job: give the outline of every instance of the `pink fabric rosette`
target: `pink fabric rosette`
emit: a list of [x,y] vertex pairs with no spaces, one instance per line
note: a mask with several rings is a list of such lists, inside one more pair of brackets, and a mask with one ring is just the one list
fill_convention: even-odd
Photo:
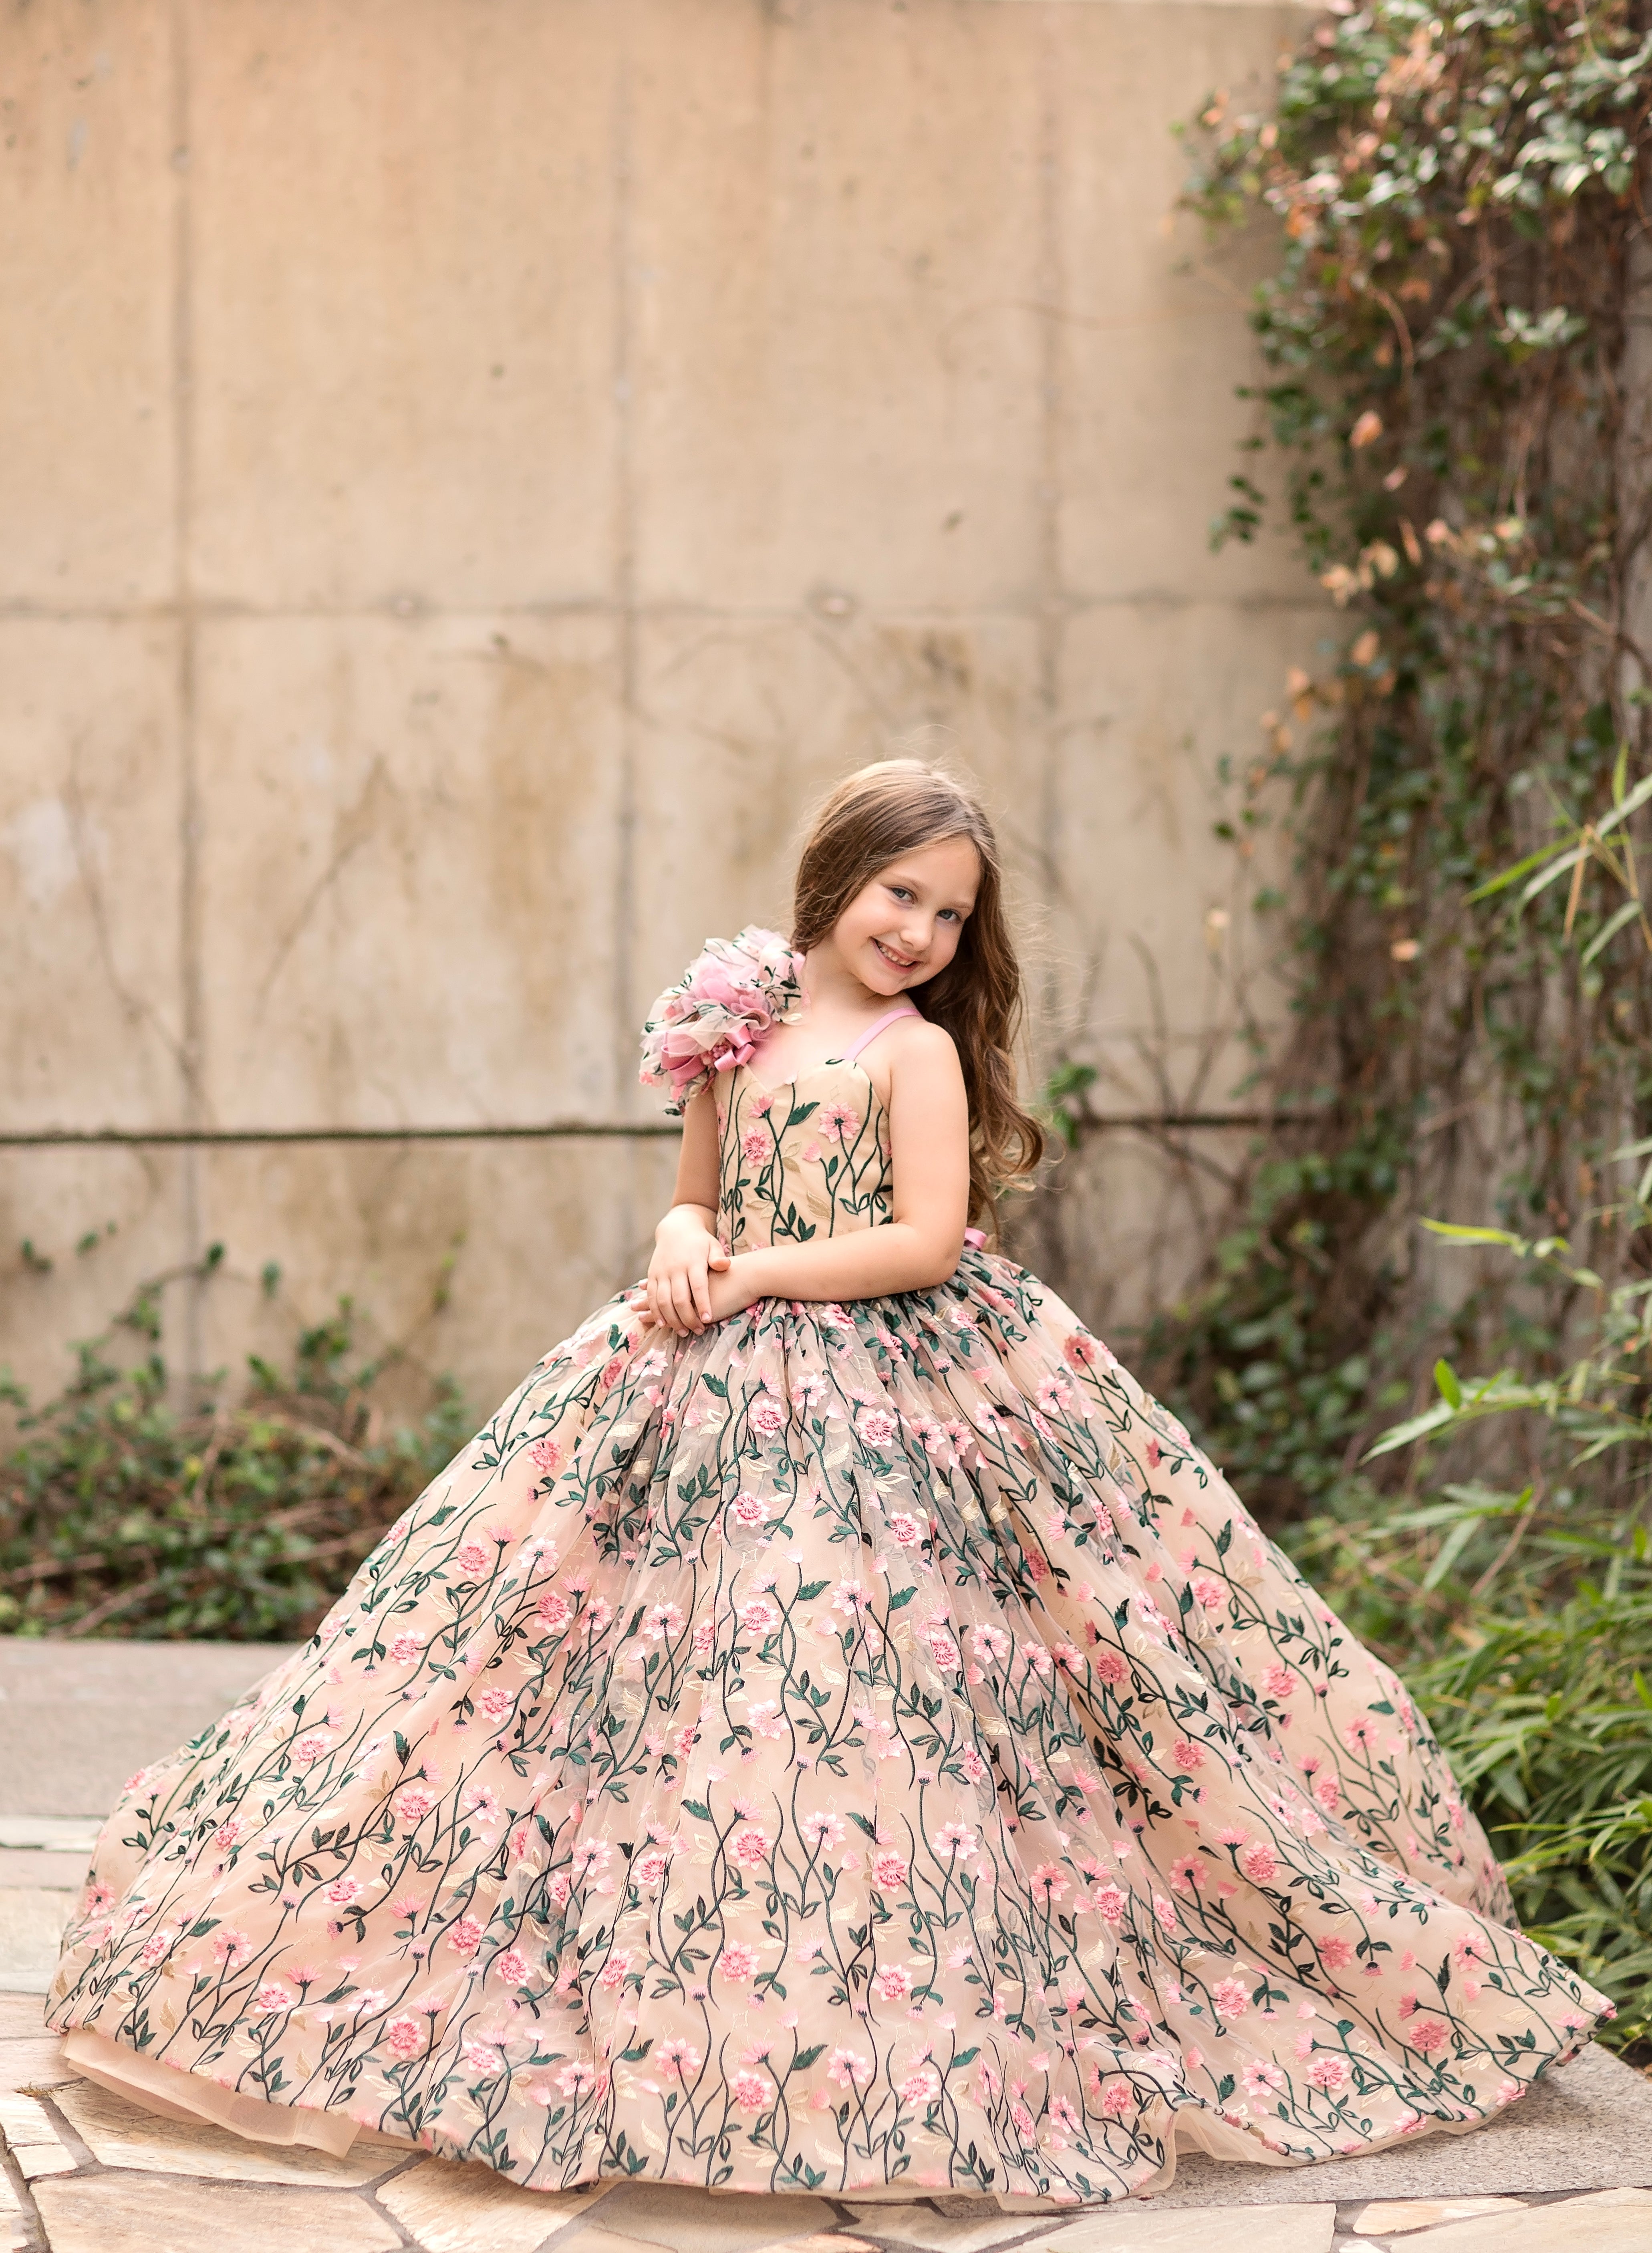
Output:
[[680,980],[659,996],[644,1027],[639,1083],[665,1094],[667,1116],[680,1116],[692,1099],[715,1074],[749,1062],[758,1043],[774,1024],[791,1021],[802,1003],[802,959],[778,932],[748,925],[732,940],[711,938]]

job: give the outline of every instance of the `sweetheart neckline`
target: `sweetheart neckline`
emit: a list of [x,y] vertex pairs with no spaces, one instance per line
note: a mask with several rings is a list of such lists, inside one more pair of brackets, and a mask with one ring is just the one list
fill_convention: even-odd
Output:
[[819,1071],[831,1068],[847,1069],[858,1073],[867,1084],[881,1106],[884,1101],[868,1071],[854,1058],[826,1058],[802,1073],[770,1085],[763,1081],[749,1064],[741,1064],[736,1070],[746,1074],[763,1095],[771,1097],[788,1088],[795,1088],[804,1080]]

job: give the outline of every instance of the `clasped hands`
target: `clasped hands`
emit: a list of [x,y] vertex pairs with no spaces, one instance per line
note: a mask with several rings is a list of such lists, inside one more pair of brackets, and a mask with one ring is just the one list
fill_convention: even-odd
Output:
[[645,1322],[667,1329],[680,1336],[701,1334],[707,1327],[742,1311],[763,1294],[751,1280],[749,1261],[728,1252],[695,1211],[677,1208],[663,1218],[656,1232],[656,1247],[648,1269]]

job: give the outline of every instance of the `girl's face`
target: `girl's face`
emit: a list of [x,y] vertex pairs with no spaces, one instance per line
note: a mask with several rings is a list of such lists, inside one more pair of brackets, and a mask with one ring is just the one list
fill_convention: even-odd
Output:
[[833,926],[832,938],[845,966],[872,993],[894,996],[937,976],[953,959],[965,920],[973,909],[980,877],[979,856],[969,838],[957,835],[908,851],[880,871],[853,900]]

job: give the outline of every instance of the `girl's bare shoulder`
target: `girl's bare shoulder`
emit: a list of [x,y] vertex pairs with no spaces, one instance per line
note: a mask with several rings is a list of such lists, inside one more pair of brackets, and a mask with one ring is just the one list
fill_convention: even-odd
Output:
[[943,1026],[917,1015],[898,1020],[878,1043],[886,1101],[892,1094],[898,1080],[921,1089],[924,1086],[948,1086],[962,1078],[955,1040]]

